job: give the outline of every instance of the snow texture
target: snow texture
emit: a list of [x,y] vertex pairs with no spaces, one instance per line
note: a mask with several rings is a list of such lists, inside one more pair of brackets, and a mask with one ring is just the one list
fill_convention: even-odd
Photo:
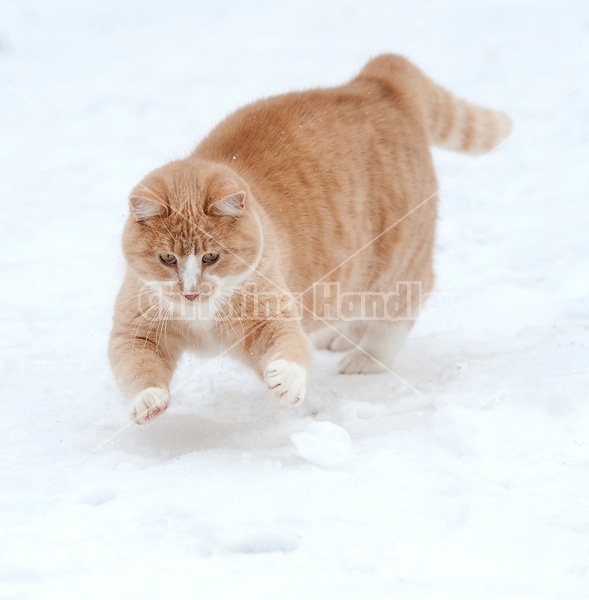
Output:
[[[1,224],[0,365],[0,597],[14,599],[192,598],[299,599],[583,599],[589,597],[589,85],[589,3],[580,1],[470,0],[252,2],[4,0],[0,12],[0,220]],[[108,369],[106,351],[113,301],[124,270],[119,243],[128,192],[147,171],[186,153],[222,116],[251,99],[285,91],[346,81],[372,55],[387,51],[405,54],[441,83],[468,99],[507,110],[515,121],[514,135],[495,152],[479,159],[435,151],[441,190],[436,291],[400,353],[393,374],[338,376],[336,354],[318,350],[301,407],[282,406],[256,377],[228,359],[187,357],[173,381],[168,412],[141,427],[131,422]],[[348,454],[337,466],[329,457]]]
[[312,463],[326,467],[342,467],[350,461],[353,455],[352,441],[348,433],[341,427],[327,421],[311,422],[302,432],[294,433],[290,436],[299,455]]

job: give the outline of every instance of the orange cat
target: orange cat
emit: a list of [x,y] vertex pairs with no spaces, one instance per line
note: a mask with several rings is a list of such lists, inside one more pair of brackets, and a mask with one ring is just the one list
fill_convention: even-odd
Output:
[[131,418],[138,423],[149,421],[168,408],[170,381],[178,358],[185,349],[214,353],[229,351],[253,367],[282,402],[301,403],[313,354],[307,333],[322,327],[317,344],[336,350],[349,349],[339,365],[341,373],[372,373],[389,368],[433,283],[432,254],[436,221],[437,187],[429,144],[471,154],[488,152],[508,135],[511,123],[507,115],[456,99],[401,56],[385,55],[372,59],[355,79],[340,87],[293,93],[258,101],[234,113],[215,128],[188,158],[170,163],[148,174],[130,195],[130,215],[123,234],[123,249],[129,267],[117,301],[110,344],[110,361],[120,388],[129,401]]

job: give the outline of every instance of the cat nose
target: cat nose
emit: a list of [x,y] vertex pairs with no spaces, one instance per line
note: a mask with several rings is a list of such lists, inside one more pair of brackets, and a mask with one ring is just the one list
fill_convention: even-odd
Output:
[[199,295],[197,294],[184,294],[185,298],[190,301],[192,301]]

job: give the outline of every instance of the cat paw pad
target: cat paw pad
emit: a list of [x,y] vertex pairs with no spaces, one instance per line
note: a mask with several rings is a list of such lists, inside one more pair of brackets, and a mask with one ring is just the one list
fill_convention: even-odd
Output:
[[139,425],[151,421],[164,412],[168,408],[169,402],[169,392],[162,388],[152,387],[144,390],[132,399],[129,409],[130,419]]
[[288,404],[296,406],[302,403],[305,393],[306,373],[306,369],[300,365],[283,359],[279,359],[270,362],[266,369],[264,378],[270,390],[278,396],[281,403]]

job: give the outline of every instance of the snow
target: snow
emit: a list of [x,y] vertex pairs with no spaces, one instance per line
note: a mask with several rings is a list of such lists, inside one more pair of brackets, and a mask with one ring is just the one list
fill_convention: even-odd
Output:
[[[587,352],[589,325],[589,118],[589,4],[580,1],[466,0],[279,2],[154,2],[4,0],[0,25],[0,196],[1,200],[0,393],[0,598],[256,598],[580,599],[589,597],[589,386]],[[435,151],[441,188],[436,292],[404,347],[392,375],[337,376],[337,356],[320,351],[303,406],[281,406],[252,374],[226,358],[185,360],[174,380],[172,404],[165,415],[145,426],[131,424],[107,366],[106,347],[113,301],[124,270],[119,243],[128,192],[148,170],[184,154],[226,113],[252,99],[281,91],[344,82],[371,56],[386,50],[406,54],[437,80],[463,96],[510,112],[516,132],[498,151],[479,160]]]
[[344,467],[353,457],[353,450],[351,438],[346,430],[328,421],[316,421],[310,423],[303,431],[291,434],[291,439],[299,455],[310,462],[323,467]]

